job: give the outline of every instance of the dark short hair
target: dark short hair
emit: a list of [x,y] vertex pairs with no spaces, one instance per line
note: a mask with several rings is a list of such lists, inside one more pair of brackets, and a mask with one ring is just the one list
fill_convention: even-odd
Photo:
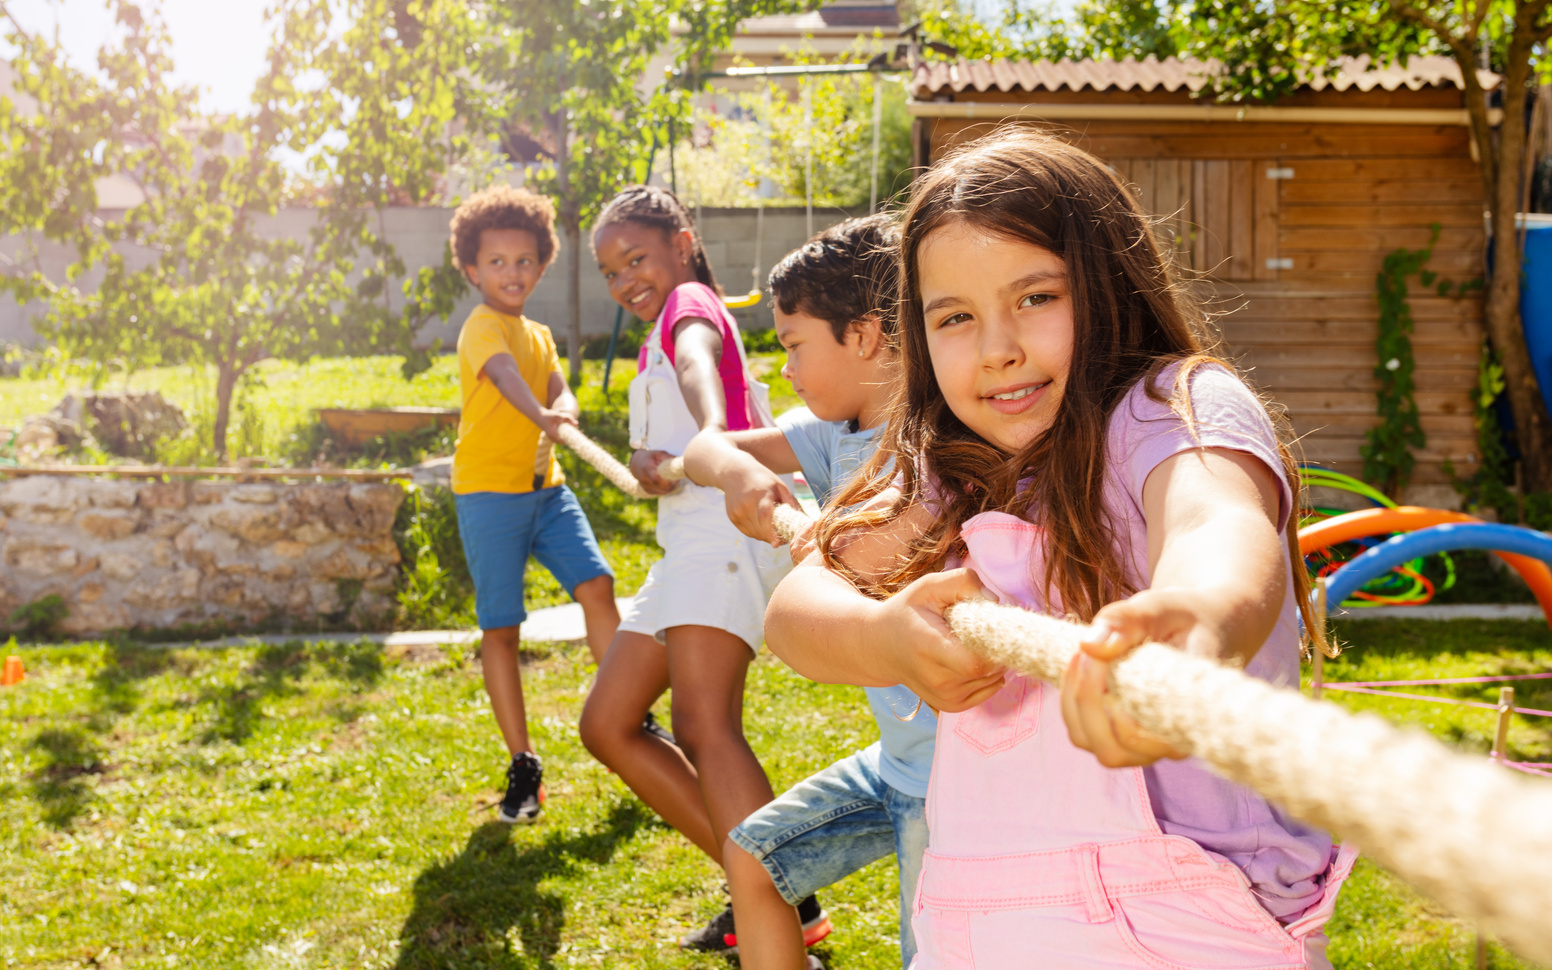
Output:
[[876,314],[884,334],[892,339],[895,329],[898,273],[899,229],[895,218],[885,212],[865,217],[848,219],[819,233],[782,259],[770,272],[767,285],[778,307],[786,314],[801,312],[828,322],[837,342],[843,342],[848,328],[868,314]]
[[450,244],[455,265],[461,269],[476,265],[481,235],[486,230],[521,230],[531,232],[537,241],[541,265],[547,266],[553,261],[559,242],[554,228],[555,208],[550,200],[529,190],[502,184],[475,193],[463,201],[454,212],[450,227]]

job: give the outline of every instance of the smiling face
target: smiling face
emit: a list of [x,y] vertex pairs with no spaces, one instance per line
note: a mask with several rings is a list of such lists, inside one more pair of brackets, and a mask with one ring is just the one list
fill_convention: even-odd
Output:
[[521,316],[525,302],[544,272],[537,238],[532,231],[515,229],[486,229],[481,232],[475,265],[463,267],[467,279],[481,294],[485,303],[499,312],[514,316]]
[[969,429],[1004,452],[1016,453],[1053,425],[1063,392],[1074,345],[1072,303],[1065,263],[1052,252],[1031,243],[977,229],[957,221],[935,230],[922,241],[917,254],[926,343],[936,381],[947,405]]
[[693,241],[688,230],[669,234],[656,227],[625,219],[603,226],[594,237],[595,255],[612,297],[619,304],[642,320],[656,320],[670,294],[677,286],[695,279],[691,264]]

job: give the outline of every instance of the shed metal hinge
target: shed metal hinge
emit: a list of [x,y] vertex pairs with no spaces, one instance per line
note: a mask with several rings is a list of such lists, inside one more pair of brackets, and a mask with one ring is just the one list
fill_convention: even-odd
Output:
[[1294,268],[1294,262],[1292,258],[1288,257],[1275,257],[1266,259],[1266,268],[1274,270],[1290,270]]
[[1266,171],[1266,178],[1273,180],[1292,180],[1295,176],[1295,170],[1291,167],[1269,167]]

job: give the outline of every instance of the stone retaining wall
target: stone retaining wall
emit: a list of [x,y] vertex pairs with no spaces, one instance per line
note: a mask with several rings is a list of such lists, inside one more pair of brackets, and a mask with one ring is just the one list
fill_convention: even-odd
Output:
[[404,492],[395,484],[260,484],[210,480],[142,483],[63,476],[28,476],[0,482],[0,626],[16,608],[55,593],[70,609],[61,631],[80,636],[127,628],[163,628],[220,621],[241,625],[277,620],[304,624],[318,620],[367,622],[391,609],[400,556],[391,531]]

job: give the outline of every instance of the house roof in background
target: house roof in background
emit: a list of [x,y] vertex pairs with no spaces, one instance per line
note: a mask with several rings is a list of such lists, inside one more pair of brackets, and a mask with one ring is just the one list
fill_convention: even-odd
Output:
[[[918,63],[912,78],[911,91],[917,99],[967,91],[1031,92],[1068,90],[1197,92],[1208,86],[1213,75],[1222,70],[1218,61],[1143,58],[1042,61],[1015,60],[935,61]],[[1315,76],[1304,85],[1311,90],[1359,91],[1461,87],[1461,76],[1455,60],[1444,56],[1425,56],[1381,68],[1372,67],[1367,57],[1343,58],[1334,77]],[[1490,72],[1478,71],[1484,87],[1495,88],[1500,78]]]

